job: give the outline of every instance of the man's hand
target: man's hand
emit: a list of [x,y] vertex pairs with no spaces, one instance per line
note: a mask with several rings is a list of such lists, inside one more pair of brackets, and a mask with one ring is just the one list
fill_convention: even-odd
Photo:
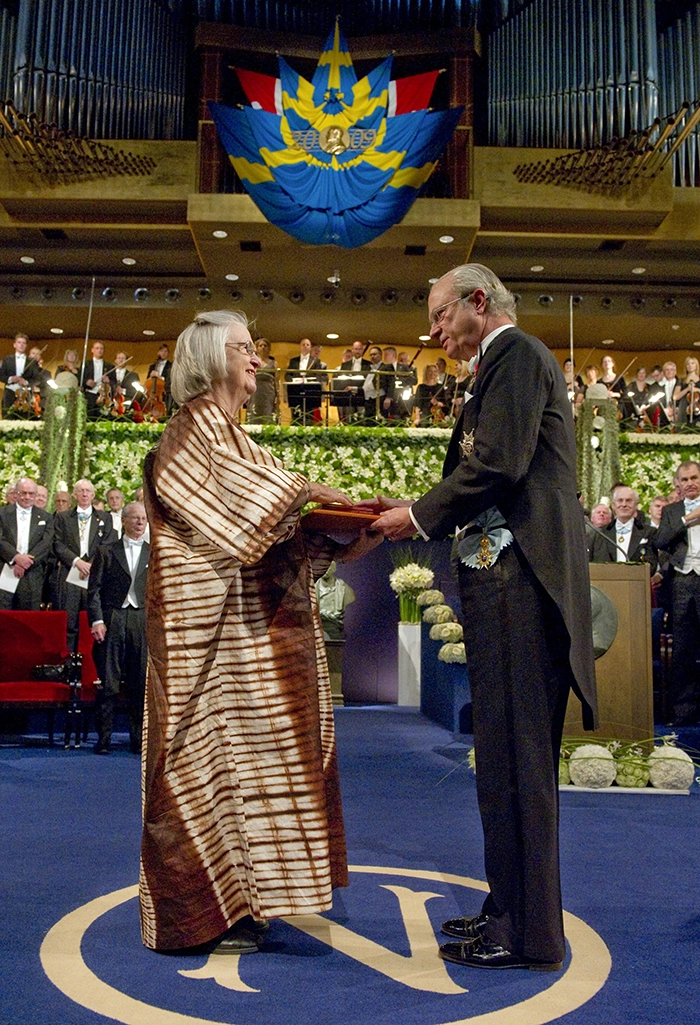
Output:
[[[14,560],[15,576],[23,576],[25,572],[31,568],[34,562],[34,557],[27,554],[18,554],[15,555]],[[16,572],[18,568],[21,569],[21,573]]]
[[409,514],[408,507],[404,506],[387,510],[380,515],[370,526],[370,530],[379,531],[391,541],[397,541],[409,538],[416,534],[417,530]]
[[82,559],[78,558],[74,564],[78,571],[82,579],[86,579],[89,577],[91,565],[90,563]]
[[413,504],[413,500],[401,500],[395,499],[385,496],[377,495],[376,497],[359,501],[355,505],[355,509],[378,513],[391,509],[408,507]]
[[94,623],[91,628],[91,633],[95,641],[101,644],[104,640],[106,635],[106,627],[104,623]]
[[355,540],[345,547],[339,550],[336,556],[337,561],[344,563],[354,561],[371,551],[384,541],[384,534],[377,531],[363,529],[360,534]]
[[697,524],[700,520],[700,506],[692,511],[684,514],[683,518],[687,526],[692,526]]

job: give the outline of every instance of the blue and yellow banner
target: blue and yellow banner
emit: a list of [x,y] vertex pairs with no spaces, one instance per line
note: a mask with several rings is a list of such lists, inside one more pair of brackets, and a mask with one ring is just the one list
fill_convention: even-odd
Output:
[[242,183],[269,221],[306,244],[331,244],[355,249],[377,237],[402,218],[429,177],[454,130],[464,108],[436,111],[426,108],[396,115],[396,84],[391,81],[391,56],[358,81],[346,42],[337,20],[310,83],[279,56],[279,79],[270,87],[239,72],[244,88],[259,88],[262,102],[236,109],[213,103],[209,105],[222,142]]

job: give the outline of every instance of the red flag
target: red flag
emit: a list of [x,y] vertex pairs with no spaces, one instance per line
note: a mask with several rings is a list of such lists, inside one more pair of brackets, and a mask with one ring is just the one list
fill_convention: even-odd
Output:
[[394,116],[422,110],[428,107],[432,93],[439,71],[432,71],[391,81],[389,87],[389,102],[386,116]]
[[261,109],[282,116],[283,112],[281,96],[281,80],[257,72],[235,68],[236,72],[242,87],[252,106],[256,109]]

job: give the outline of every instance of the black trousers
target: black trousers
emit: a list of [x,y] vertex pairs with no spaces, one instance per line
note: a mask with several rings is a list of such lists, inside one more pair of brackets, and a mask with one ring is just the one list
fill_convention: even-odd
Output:
[[674,723],[695,725],[700,717],[700,667],[698,663],[700,656],[700,575],[693,572],[684,574],[674,570],[671,585],[673,628],[673,654],[670,702]]
[[129,607],[123,609],[114,609],[110,614],[105,641],[93,644],[93,657],[102,685],[96,695],[96,712],[98,736],[101,743],[108,746],[112,734],[114,711],[119,694],[123,691],[128,714],[131,744],[135,749],[141,742],[147,659],[147,648],[145,634],[145,609]]
[[466,651],[473,706],[477,793],[484,835],[485,871],[490,890],[482,909],[490,916],[485,935],[513,952],[544,961],[560,961],[565,953],[559,867],[559,843],[558,760],[567,699],[573,678],[568,659],[569,637],[558,609],[537,579],[514,542],[488,571],[458,566]]
[[60,592],[59,606],[67,611],[67,647],[70,652],[75,652],[77,647],[79,628],[79,618],[81,610],[87,610],[87,589],[73,584],[67,584],[64,579]]

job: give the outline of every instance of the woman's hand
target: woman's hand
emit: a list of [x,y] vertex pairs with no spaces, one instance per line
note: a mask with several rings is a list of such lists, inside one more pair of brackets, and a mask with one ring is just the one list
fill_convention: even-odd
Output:
[[413,500],[400,500],[378,495],[378,496],[355,503],[355,508],[358,510],[376,513],[378,514],[389,509],[400,508],[407,508],[413,504]]
[[353,501],[341,491],[316,482],[309,482],[309,487],[310,491],[308,501],[316,502],[326,504],[335,504],[347,507],[353,506]]
[[342,563],[353,561],[365,555],[383,542],[384,536],[381,532],[363,529],[358,537],[348,545],[340,549],[336,554],[336,560]]

